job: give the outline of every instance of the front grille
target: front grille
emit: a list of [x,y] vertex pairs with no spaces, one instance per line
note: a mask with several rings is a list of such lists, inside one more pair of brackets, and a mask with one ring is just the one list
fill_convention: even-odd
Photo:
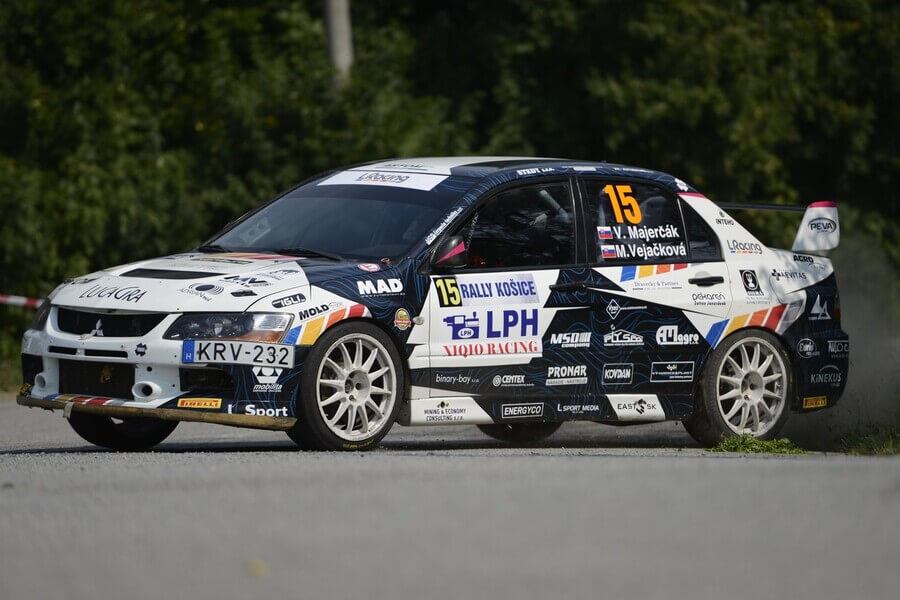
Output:
[[145,335],[163,320],[167,314],[161,313],[127,314],[106,314],[80,311],[59,307],[57,311],[57,327],[62,331],[72,334],[80,335],[93,333],[94,335],[106,337],[139,337]]
[[22,363],[23,383],[34,385],[35,376],[43,370],[43,362],[42,357],[28,354],[22,354]]
[[131,390],[134,384],[134,366],[129,364],[108,364],[96,362],[77,361],[61,359],[59,363],[59,393],[64,394],[73,394],[110,397],[124,399],[133,399]]

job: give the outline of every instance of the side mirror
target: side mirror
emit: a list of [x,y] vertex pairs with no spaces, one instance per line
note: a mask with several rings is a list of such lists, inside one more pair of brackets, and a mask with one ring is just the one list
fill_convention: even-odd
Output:
[[442,241],[435,250],[432,261],[432,266],[438,269],[452,269],[466,266],[468,261],[467,253],[464,240],[461,236],[450,236]]

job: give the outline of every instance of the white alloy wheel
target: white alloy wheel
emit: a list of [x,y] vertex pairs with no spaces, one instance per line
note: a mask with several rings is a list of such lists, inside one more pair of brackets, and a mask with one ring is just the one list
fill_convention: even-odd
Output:
[[716,405],[725,424],[734,434],[749,434],[755,437],[765,436],[778,422],[783,412],[787,409],[788,373],[780,352],[769,342],[759,337],[745,337],[737,342],[727,353],[716,374]]
[[382,343],[367,334],[355,332],[339,338],[328,348],[319,366],[316,381],[316,400],[319,412],[327,429],[337,437],[351,442],[370,439],[389,423],[397,397],[397,371],[391,356]]

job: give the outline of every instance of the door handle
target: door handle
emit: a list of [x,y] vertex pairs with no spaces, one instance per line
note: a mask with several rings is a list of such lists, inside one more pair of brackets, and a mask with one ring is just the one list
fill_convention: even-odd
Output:
[[567,292],[568,291],[584,291],[588,289],[588,282],[569,282],[565,283],[554,284],[549,287],[553,291]]
[[702,287],[706,287],[718,284],[724,283],[724,278],[721,276],[705,276],[701,277],[691,278],[687,281],[691,284],[696,285]]

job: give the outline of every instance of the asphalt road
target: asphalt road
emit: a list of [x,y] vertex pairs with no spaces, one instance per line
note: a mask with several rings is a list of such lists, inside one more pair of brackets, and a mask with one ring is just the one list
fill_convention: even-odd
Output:
[[297,453],[284,434],[184,423],[158,452],[136,455],[103,451],[83,444],[58,413],[20,407],[0,400],[0,599],[39,598],[130,599],[157,598],[493,598],[716,598],[866,599],[896,597],[900,582],[900,460],[821,455],[776,458],[710,454],[695,447],[676,423],[644,428],[616,428],[590,424],[566,425],[540,449],[512,449],[487,440],[474,428],[395,428],[380,449],[365,454]]

